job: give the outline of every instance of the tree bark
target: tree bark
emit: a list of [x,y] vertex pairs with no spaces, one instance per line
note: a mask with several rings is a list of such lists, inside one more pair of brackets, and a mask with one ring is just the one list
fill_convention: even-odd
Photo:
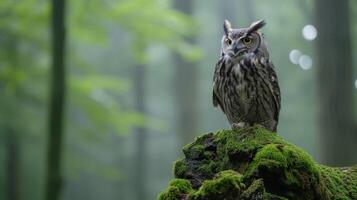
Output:
[[332,165],[349,165],[357,162],[357,158],[355,152],[357,151],[355,143],[357,140],[357,135],[354,123],[353,84],[353,77],[351,39],[350,21],[348,0],[334,1],[336,0],[316,0],[315,3],[316,24],[318,32],[316,44],[317,76],[319,116],[319,136],[321,156],[322,162]]
[[[181,144],[185,144],[191,140],[194,136],[197,130],[198,123],[197,110],[198,86],[198,69],[195,63],[186,60],[181,56],[177,54],[174,55],[175,69],[174,90],[176,102],[177,124],[177,130],[179,134],[181,140]],[[190,15],[193,13],[194,1],[188,0],[175,0],[174,7],[185,14]],[[186,40],[191,43],[194,43],[195,37],[191,37]]]
[[[146,187],[145,189],[146,181],[146,176],[145,172],[147,167],[146,166],[146,144],[147,132],[146,128],[142,127],[135,127],[136,141],[136,147],[137,147],[136,151],[133,175],[134,185],[136,197],[137,200],[141,200],[145,199],[146,195]],[[143,114],[147,113],[145,104],[146,100],[146,91],[145,87],[146,81],[146,74],[145,65],[139,64],[135,67],[134,78],[134,88],[136,103],[136,110]]]
[[48,140],[47,155],[47,174],[45,195],[45,199],[50,200],[57,200],[59,199],[62,182],[61,165],[61,160],[63,133],[63,120],[65,96],[65,45],[66,41],[65,30],[65,0],[52,0],[52,60],[51,83],[50,96]]

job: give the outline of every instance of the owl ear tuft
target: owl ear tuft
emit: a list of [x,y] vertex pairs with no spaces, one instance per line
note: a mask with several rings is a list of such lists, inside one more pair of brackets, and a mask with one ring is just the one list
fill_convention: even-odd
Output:
[[224,20],[224,25],[223,26],[225,35],[228,36],[231,31],[232,31],[232,27],[230,22],[228,20]]
[[267,24],[266,23],[264,20],[258,20],[260,21],[253,22],[250,26],[247,32],[247,36],[248,35],[251,33],[256,31],[260,29]]

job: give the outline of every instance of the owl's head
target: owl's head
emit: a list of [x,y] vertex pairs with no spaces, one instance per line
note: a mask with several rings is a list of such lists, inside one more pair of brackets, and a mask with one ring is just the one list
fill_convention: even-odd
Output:
[[222,56],[227,56],[235,60],[239,60],[243,58],[247,55],[254,54],[258,54],[268,58],[268,52],[262,35],[259,31],[266,23],[262,20],[253,23],[247,28],[233,29],[230,22],[225,19],[223,29],[224,27],[224,35],[222,39],[222,46],[221,50]]

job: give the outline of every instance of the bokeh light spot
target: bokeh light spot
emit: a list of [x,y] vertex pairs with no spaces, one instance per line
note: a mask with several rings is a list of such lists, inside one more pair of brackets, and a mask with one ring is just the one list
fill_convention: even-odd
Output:
[[295,49],[294,49],[290,51],[289,56],[290,61],[294,64],[299,64],[299,60],[302,54],[299,50]]
[[303,36],[306,40],[310,40],[310,41],[315,39],[317,36],[317,30],[314,26],[309,24],[309,25],[304,26],[303,30],[302,31]]
[[304,70],[309,70],[312,66],[312,60],[310,56],[306,55],[302,55],[299,59],[299,63],[300,67]]

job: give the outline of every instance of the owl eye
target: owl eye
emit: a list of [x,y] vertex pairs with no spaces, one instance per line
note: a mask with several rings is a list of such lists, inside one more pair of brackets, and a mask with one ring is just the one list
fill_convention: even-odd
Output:
[[225,41],[227,43],[225,44],[231,45],[232,44],[232,40],[228,38],[227,37]]
[[251,44],[252,43],[252,39],[250,38],[244,38],[243,41],[244,44],[247,45]]

